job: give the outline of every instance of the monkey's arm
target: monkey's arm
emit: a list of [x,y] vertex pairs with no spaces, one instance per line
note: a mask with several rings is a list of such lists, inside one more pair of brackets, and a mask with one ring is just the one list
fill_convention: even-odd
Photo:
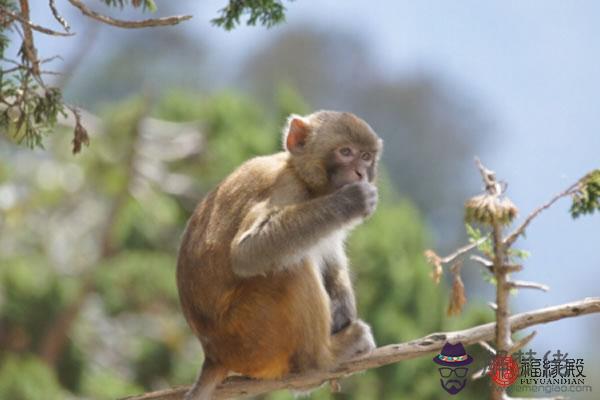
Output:
[[318,244],[320,240],[340,229],[348,219],[347,210],[337,204],[333,194],[301,203],[274,208],[270,208],[265,204],[260,204],[253,208],[242,223],[240,232],[235,236],[231,246],[231,253],[232,269],[237,275],[247,277],[265,273],[271,270],[296,264],[302,260],[311,248]]
[[240,230],[233,240],[231,246],[231,259],[233,272],[241,276],[252,276],[265,273],[272,270],[297,264],[308,255],[310,250],[328,236],[356,221],[369,215],[374,211],[377,201],[377,190],[371,183],[361,182],[347,185],[331,194],[302,202],[279,207],[269,207],[268,202],[260,203],[251,209],[242,222]]

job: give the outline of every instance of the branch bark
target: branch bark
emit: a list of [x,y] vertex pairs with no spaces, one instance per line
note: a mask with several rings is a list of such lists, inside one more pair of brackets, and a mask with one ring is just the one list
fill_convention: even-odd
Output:
[[53,30],[36,24],[30,21],[28,14],[26,18],[3,7],[0,7],[0,14],[4,14],[26,25],[33,30],[49,35],[58,36],[73,36],[75,33],[66,33]]
[[133,29],[149,27],[164,26],[176,25],[184,21],[191,19],[192,15],[173,16],[155,19],[149,19],[138,21],[131,21],[116,19],[99,13],[90,9],[83,3],[79,0],[68,0],[73,6],[77,8],[85,15],[93,19],[97,20],[106,24],[122,28]]
[[[218,387],[216,394],[217,399],[253,396],[276,390],[303,388],[319,385],[333,379],[346,377],[357,372],[427,355],[439,351],[446,341],[454,343],[460,341],[465,345],[473,344],[494,339],[496,323],[492,322],[463,330],[430,334],[426,336],[409,342],[384,346],[377,349],[368,355],[345,362],[333,371],[290,376],[279,380],[256,380],[240,377],[231,377]],[[514,315],[509,318],[510,329],[514,332],[536,325],[558,320],[587,314],[600,313],[600,297],[590,297],[582,300]],[[188,387],[178,387],[135,396],[127,397],[126,400],[181,400]]]
[[31,71],[36,77],[40,77],[40,63],[37,57],[37,51],[33,39],[32,27],[29,22],[29,5],[28,0],[20,0],[20,5],[22,18],[21,22],[23,30],[23,41],[21,49],[24,56],[29,62],[31,66]]

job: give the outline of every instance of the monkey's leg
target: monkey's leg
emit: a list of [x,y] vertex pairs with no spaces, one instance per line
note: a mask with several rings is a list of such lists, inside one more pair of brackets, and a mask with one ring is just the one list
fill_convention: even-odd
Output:
[[327,292],[330,298],[331,310],[331,319],[332,323],[331,330],[331,334],[336,334],[356,320],[357,314],[355,297],[351,281],[348,270],[346,256],[342,253],[334,260],[330,260],[326,262],[325,268],[323,268],[323,281]]
[[193,386],[185,395],[184,400],[213,400],[213,394],[218,384],[222,382],[227,375],[228,371],[227,369],[211,361],[210,359],[206,358],[199,376]]
[[337,362],[338,363],[362,355],[369,353],[376,348],[376,346],[370,326],[358,318],[345,328],[331,337],[332,341],[332,349]]

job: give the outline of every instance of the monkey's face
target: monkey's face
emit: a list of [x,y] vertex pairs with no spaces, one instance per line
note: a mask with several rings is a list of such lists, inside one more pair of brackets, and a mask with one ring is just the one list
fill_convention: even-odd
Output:
[[292,115],[284,132],[285,149],[290,153],[292,163],[299,176],[313,193],[323,194],[334,191],[348,184],[361,181],[373,182],[375,178],[378,160],[382,149],[382,141],[366,122],[352,114],[329,111],[320,111],[305,117]]
[[373,150],[363,148],[351,143],[347,143],[333,149],[328,158],[327,167],[327,171],[331,187],[334,190],[338,189],[347,184],[355,182],[364,181],[371,182],[374,178],[376,154]]

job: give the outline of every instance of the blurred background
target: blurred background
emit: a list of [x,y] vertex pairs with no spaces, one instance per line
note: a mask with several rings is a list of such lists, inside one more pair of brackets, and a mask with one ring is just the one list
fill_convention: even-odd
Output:
[[[202,351],[180,313],[173,274],[179,238],[197,201],[246,158],[276,151],[280,146],[280,131],[288,114],[324,109],[348,110],[366,119],[384,139],[382,199],[376,215],[352,234],[348,245],[355,276],[360,315],[372,325],[379,345],[410,340],[435,331],[464,328],[494,318],[486,304],[494,293],[476,265],[464,265],[463,274],[469,303],[460,317],[446,317],[448,284],[434,285],[422,252],[429,247],[444,255],[467,241],[462,216],[462,203],[483,188],[472,158],[478,156],[508,184],[508,194],[520,209],[521,217],[600,164],[600,41],[600,3],[551,1],[440,2],[299,0],[285,3],[287,22],[271,29],[241,26],[230,32],[209,24],[225,1],[156,1],[160,15],[192,13],[195,18],[178,26],[134,31],[102,26],[82,16],[65,1],[56,2],[77,34],[73,39],[35,35],[40,57],[63,56],[50,65],[63,74],[49,79],[64,89],[67,102],[82,107],[92,143],[75,157],[70,152],[71,130],[60,126],[44,140],[45,149],[32,150],[12,144],[5,135],[0,136],[0,399],[111,399],[193,382],[202,362]],[[531,253],[519,278],[549,284],[551,292],[521,291],[511,299],[514,313],[599,295],[598,215],[572,220],[565,200],[538,218],[517,245]],[[344,381],[342,393],[333,395],[325,387],[312,395],[313,399],[445,399],[434,363],[427,357],[369,371]],[[600,391],[600,362],[597,358],[599,316],[587,316],[542,326],[530,346],[540,357],[550,349],[585,361],[586,384]],[[120,18],[144,18],[147,14],[126,8],[122,12],[89,0],[89,6]],[[45,6],[32,7],[32,20],[44,26],[57,26]],[[469,383],[460,398],[480,399],[489,379]],[[474,345],[468,348],[479,368],[487,356]],[[291,399],[289,392],[277,392],[261,398]],[[571,398],[592,399],[594,394],[570,393]]]

